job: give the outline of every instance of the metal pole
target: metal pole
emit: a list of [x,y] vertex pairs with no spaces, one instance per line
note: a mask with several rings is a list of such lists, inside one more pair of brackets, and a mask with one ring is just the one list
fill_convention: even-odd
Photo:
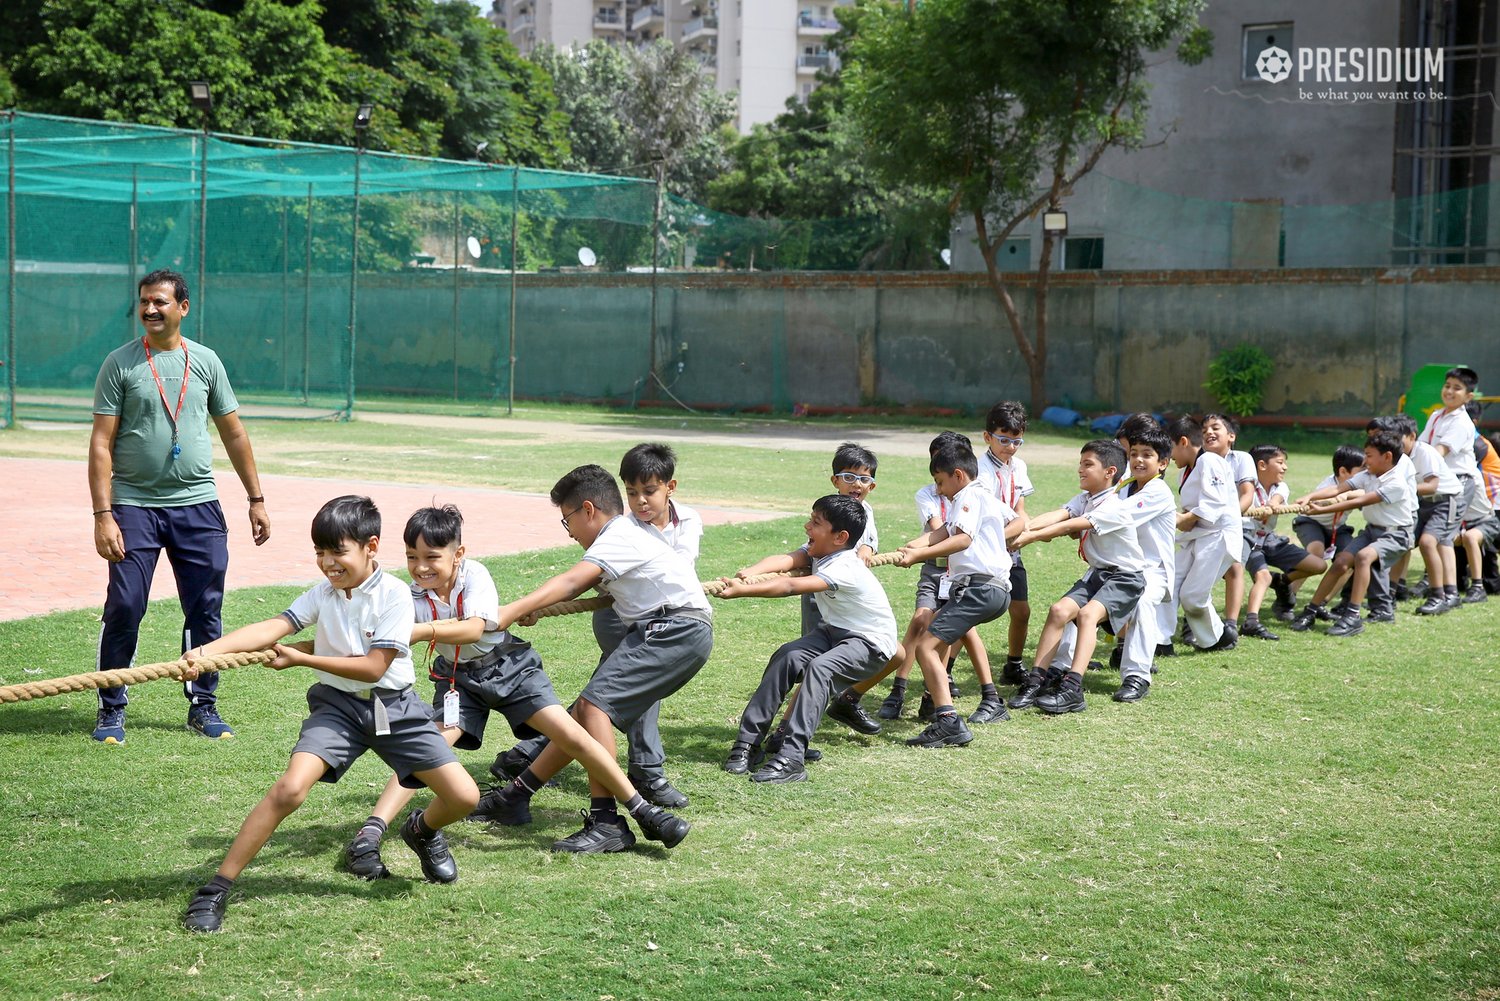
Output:
[[197,301],[199,305],[198,312],[197,334],[200,341],[206,341],[206,306],[205,287],[206,265],[206,212],[208,183],[207,178],[209,133],[207,120],[205,115],[202,139],[200,174],[200,194]]
[[508,386],[507,416],[513,415],[515,394],[516,354],[516,330],[517,256],[519,167],[512,166],[512,218],[510,238],[510,274]]
[[[130,207],[129,228],[129,270],[132,290],[137,290],[138,274],[138,166],[132,164],[132,195]],[[129,340],[133,336],[135,329],[135,320],[134,311],[127,311],[126,321],[127,329],[125,340]]]
[[355,392],[355,352],[357,340],[356,331],[357,311],[356,313],[360,196],[359,185],[363,149],[361,136],[355,151],[355,164],[353,198],[353,220],[351,242],[351,264],[348,333],[347,349],[348,353],[346,402],[344,410],[344,420],[352,420]]
[[453,397],[456,402],[459,397],[459,330],[460,308],[460,281],[459,266],[461,250],[460,228],[461,224],[460,209],[460,195],[455,191],[453,232],[454,240],[453,296],[451,315],[453,359]]
[[305,239],[303,327],[302,378],[302,402],[306,405],[309,401],[310,338],[310,321],[312,284],[313,185],[309,184],[307,193]]
[[281,287],[281,323],[280,340],[282,352],[283,393],[288,392],[290,383],[288,322],[289,306],[289,208],[287,201],[282,199],[282,265],[283,269]]
[[660,241],[660,221],[663,195],[664,163],[659,160],[656,165],[655,190],[652,231],[652,255],[650,297],[650,343],[648,376],[643,399],[654,399],[654,388],[652,384],[656,378],[657,364],[658,318],[658,272]]
[[17,271],[16,246],[16,204],[15,147],[14,136],[17,116],[12,112],[8,115],[7,144],[7,305],[6,396],[4,417],[6,428],[15,427],[16,371],[16,275]]

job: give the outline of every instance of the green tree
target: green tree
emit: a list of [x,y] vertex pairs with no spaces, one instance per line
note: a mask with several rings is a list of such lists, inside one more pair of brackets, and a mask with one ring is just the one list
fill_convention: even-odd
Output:
[[[1060,207],[1076,182],[1095,167],[1107,148],[1140,145],[1148,106],[1144,78],[1146,53],[1164,48],[1176,36],[1202,42],[1195,20],[1204,0],[926,0],[913,6],[888,0],[864,0],[846,74],[852,109],[867,139],[876,166],[890,183],[913,183],[951,193],[953,207],[972,217],[988,278],[1028,369],[1031,405],[1038,411],[1046,405],[1047,295],[1055,240],[1044,235],[1029,333],[997,264],[997,252],[1017,227],[1047,207]],[[1182,58],[1202,58],[1202,45],[1196,45]]]

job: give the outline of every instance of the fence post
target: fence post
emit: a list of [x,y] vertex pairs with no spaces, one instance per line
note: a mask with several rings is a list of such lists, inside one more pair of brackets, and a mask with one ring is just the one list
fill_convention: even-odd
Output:
[[16,113],[12,111],[7,114],[7,286],[7,343],[5,364],[6,370],[6,396],[4,412],[5,426],[12,429],[15,425],[16,370],[16,232],[15,213],[16,209],[15,142]]
[[363,134],[357,130],[359,141],[355,150],[355,166],[353,184],[353,205],[351,239],[351,263],[347,350],[348,354],[346,400],[343,415],[344,421],[352,420],[355,396],[355,356],[357,341],[356,325],[357,321],[358,248],[359,242],[360,186]]
[[513,415],[515,394],[516,352],[516,314],[518,221],[519,203],[518,199],[519,181],[519,166],[512,166],[512,218],[510,240],[510,276],[508,384],[507,416]]

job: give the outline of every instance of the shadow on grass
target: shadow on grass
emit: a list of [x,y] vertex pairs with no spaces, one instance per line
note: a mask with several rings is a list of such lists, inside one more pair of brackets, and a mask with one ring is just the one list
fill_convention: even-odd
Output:
[[[88,698],[87,707],[63,704],[60,697],[52,697],[45,702],[53,703],[23,707],[16,703],[14,708],[0,708],[0,733],[32,735],[78,735],[88,740],[95,725],[95,697],[93,692],[70,693],[74,698]],[[181,721],[174,722],[142,716],[133,718],[127,710],[127,740],[131,733],[144,730],[174,733],[186,732],[187,702],[183,700]]]

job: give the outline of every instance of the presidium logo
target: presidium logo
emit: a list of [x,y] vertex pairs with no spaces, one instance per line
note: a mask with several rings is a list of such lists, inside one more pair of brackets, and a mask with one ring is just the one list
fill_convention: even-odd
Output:
[[[1442,88],[1445,78],[1444,54],[1441,49],[1417,48],[1299,47],[1294,55],[1277,46],[1269,46],[1260,52],[1254,64],[1260,80],[1279,85],[1295,73],[1298,84],[1309,83],[1315,86],[1310,90],[1298,86],[1298,98],[1305,100],[1345,102],[1376,100],[1383,101],[1440,100],[1445,98]],[[1366,89],[1349,89],[1344,85],[1363,85]]]

